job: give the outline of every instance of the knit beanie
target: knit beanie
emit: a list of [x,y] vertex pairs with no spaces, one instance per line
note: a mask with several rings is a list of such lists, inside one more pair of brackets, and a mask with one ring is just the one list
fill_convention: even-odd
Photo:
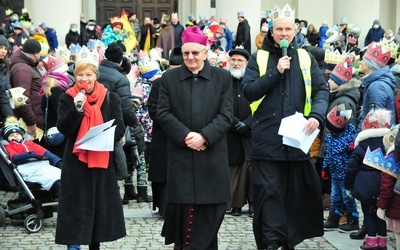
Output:
[[105,52],[105,57],[108,58],[106,59],[115,63],[119,63],[122,61],[123,57],[123,51],[121,47],[116,43],[111,43],[107,48]]
[[22,137],[24,133],[24,131],[23,129],[19,127],[19,125],[15,123],[11,123],[11,124],[6,125],[3,130],[3,139],[8,141],[8,137],[13,133],[17,133],[21,134]]
[[39,53],[42,49],[41,45],[40,44],[37,40],[33,39],[28,39],[24,44],[22,50],[23,52],[31,54],[35,54]]
[[10,47],[9,43],[5,37],[6,36],[0,35],[0,46],[4,46],[8,48]]
[[362,61],[363,59],[363,61],[370,69],[375,70],[380,69],[382,66],[375,62],[365,57],[363,57]]

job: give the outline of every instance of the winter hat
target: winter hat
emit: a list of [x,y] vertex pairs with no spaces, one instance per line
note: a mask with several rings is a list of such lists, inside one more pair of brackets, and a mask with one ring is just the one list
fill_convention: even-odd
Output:
[[154,18],[153,19],[153,24],[159,24],[160,22],[158,18],[156,17]]
[[13,133],[18,133],[22,135],[20,136],[23,136],[25,132],[17,123],[10,123],[6,125],[3,130],[3,139],[8,141],[8,137]]
[[226,24],[227,23],[227,19],[225,18],[220,18],[220,24]]
[[90,19],[89,21],[88,19],[87,26],[96,26],[96,21],[94,19]]
[[8,40],[4,37],[6,36],[0,35],[0,46],[4,46],[8,48],[10,47]]
[[352,111],[350,110],[345,110],[345,107],[343,103],[332,108],[332,110],[327,114],[326,118],[326,128],[330,131],[336,133],[338,133],[344,130],[346,125],[348,121],[351,116]]
[[181,50],[181,47],[175,47],[171,52],[171,53],[169,57],[169,65],[176,66],[181,65],[183,62],[183,58]]
[[341,20],[340,24],[348,24],[348,19],[345,17],[344,16]]
[[123,57],[123,51],[121,47],[116,43],[114,42],[109,45],[105,51],[105,56],[107,59],[108,60],[115,63],[119,63],[122,61]]
[[217,30],[217,34],[218,33],[222,35],[222,38],[225,34],[225,32],[223,28],[221,27],[220,26]]
[[120,25],[122,30],[123,26],[123,24],[121,18],[117,16],[113,17],[111,20],[111,24],[112,28],[117,27],[115,26]]
[[373,22],[374,26],[375,24],[380,25],[380,21],[377,19],[376,18]]
[[189,43],[187,42],[197,43],[202,45],[207,46],[207,36],[203,35],[202,31],[200,30],[199,26],[195,25],[197,26],[187,27],[185,30],[182,34],[181,38],[182,42],[182,44]]
[[24,44],[22,50],[23,52],[31,54],[35,54],[39,53],[42,49],[42,48],[40,44],[37,40],[33,39],[28,39]]
[[43,22],[41,23],[37,26],[43,29],[45,29],[47,27],[45,23]]
[[131,10],[129,10],[127,15],[128,19],[134,15],[136,15],[135,11]]
[[229,52],[229,53],[230,58],[231,56],[236,54],[244,56],[247,59],[245,60],[249,60],[250,55],[248,51],[246,50],[241,46],[237,46],[237,47]]
[[13,23],[13,28],[17,28],[22,29],[23,27],[22,23],[18,21],[17,21]]
[[362,129],[364,130],[368,129],[381,128],[388,128],[390,124],[391,117],[391,113],[389,110],[383,109],[376,109],[372,108],[368,113],[364,119],[362,123]]
[[345,83],[349,82],[353,75],[353,69],[351,65],[346,61],[344,62],[338,63],[335,67],[331,72],[330,77],[336,84],[340,86],[341,85]]
[[368,46],[368,48],[363,55],[363,60],[368,67],[374,70],[376,70],[385,66],[386,66],[391,56],[391,55],[390,51],[386,51],[385,47],[377,43],[373,42]]
[[188,16],[188,20],[193,21],[195,19],[194,14],[189,14]]

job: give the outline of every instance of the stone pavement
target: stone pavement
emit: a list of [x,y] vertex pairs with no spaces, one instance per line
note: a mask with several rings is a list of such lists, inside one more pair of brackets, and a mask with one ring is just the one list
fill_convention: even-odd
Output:
[[[160,235],[163,221],[156,212],[151,210],[151,203],[139,203],[131,200],[129,204],[124,206],[124,210],[127,233],[126,237],[117,241],[101,244],[101,249],[115,249],[156,250],[173,249],[172,245],[167,246],[163,244],[163,239]],[[25,229],[23,225],[23,221],[7,219],[4,227],[0,228],[0,250],[27,250],[46,249],[51,250],[66,249],[65,246],[55,244],[54,239],[56,219],[54,218],[43,219],[44,224],[42,230],[37,233],[29,234]],[[257,249],[254,241],[254,237],[252,231],[252,220],[247,214],[247,207],[244,207],[242,216],[236,217],[227,214],[219,232],[219,250],[237,250],[241,249],[246,250]],[[326,232],[324,236],[306,240],[297,246],[296,249],[306,250],[311,249],[316,249],[331,250],[335,249],[344,250],[355,250],[362,244],[363,240],[351,240],[347,234],[340,233],[336,231]],[[8,200],[15,198],[17,194],[10,192],[0,191],[0,204],[6,204]],[[389,232],[389,250],[395,249],[395,244],[393,235]],[[81,249],[89,249],[86,245]]]

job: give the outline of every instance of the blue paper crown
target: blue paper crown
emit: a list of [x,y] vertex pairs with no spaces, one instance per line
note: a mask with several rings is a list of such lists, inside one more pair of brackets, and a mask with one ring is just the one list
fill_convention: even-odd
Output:
[[385,156],[380,148],[374,149],[376,150],[371,151],[369,147],[368,147],[365,155],[363,161],[364,164],[370,166],[397,178],[399,174],[400,166],[400,162],[396,162],[396,159],[394,154],[390,154]]

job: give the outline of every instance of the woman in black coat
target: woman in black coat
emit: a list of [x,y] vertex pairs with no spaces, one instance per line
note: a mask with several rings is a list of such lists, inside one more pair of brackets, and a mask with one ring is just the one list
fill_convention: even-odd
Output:
[[[114,119],[115,130],[114,143],[119,141],[123,137],[125,129],[119,98],[115,93],[110,92],[101,84],[97,82],[97,65],[90,63],[82,63],[78,61],[75,70],[76,84],[60,97],[58,113],[57,126],[60,132],[67,136],[67,140],[63,162],[55,243],[59,244],[74,245],[89,244],[89,249],[99,249],[100,242],[113,241],[126,236],[123,211],[116,174],[116,163],[112,153],[108,151],[92,151],[77,148],[75,144],[92,127]],[[81,93],[81,89],[85,89],[86,94]]]

